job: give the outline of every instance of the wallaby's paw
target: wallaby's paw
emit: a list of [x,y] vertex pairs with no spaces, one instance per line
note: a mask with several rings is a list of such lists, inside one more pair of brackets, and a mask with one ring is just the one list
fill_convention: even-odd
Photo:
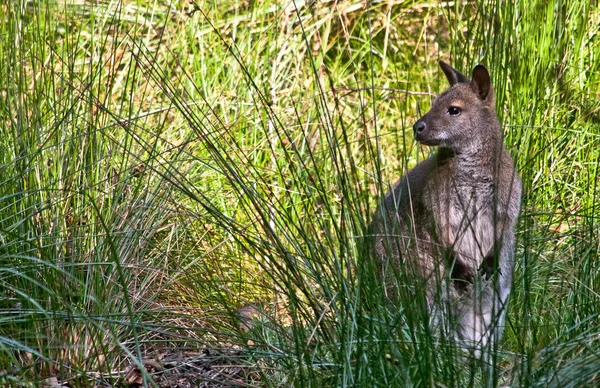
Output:
[[451,269],[451,273],[450,275],[452,282],[458,290],[465,292],[473,282],[474,275],[470,267],[463,262],[460,258],[459,255],[454,252],[452,252],[451,256],[448,261]]
[[486,255],[483,260],[479,269],[479,272],[482,278],[486,281],[492,279],[495,273],[497,272],[498,276],[502,275],[500,268],[495,265],[495,256],[493,251],[492,251]]

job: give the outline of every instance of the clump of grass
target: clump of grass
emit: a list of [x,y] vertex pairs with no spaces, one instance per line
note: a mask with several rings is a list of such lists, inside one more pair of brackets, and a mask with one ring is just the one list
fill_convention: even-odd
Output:
[[[30,3],[0,7],[6,31],[0,44],[0,73],[4,79],[0,146],[2,150],[0,231],[3,240],[0,260],[3,319],[0,334],[0,382],[33,384],[53,375],[82,386],[102,381],[121,382],[126,365],[140,371],[141,383],[153,385],[184,372],[197,383],[243,380],[250,384],[285,385],[547,385],[591,384],[597,378],[593,345],[598,339],[597,211],[598,139],[598,11],[582,2],[455,3],[451,5],[372,3],[279,4],[250,3],[153,5],[148,3],[95,5]],[[491,68],[507,139],[525,184],[513,296],[504,340],[491,367],[467,359],[452,343],[429,331],[412,308],[411,296],[400,294],[397,305],[388,302],[363,247],[371,212],[392,183],[429,152],[413,143],[411,125],[434,93],[445,87],[435,62],[440,56],[464,70],[481,61]],[[240,326],[239,306],[260,306],[252,324]],[[205,366],[204,372],[186,370],[184,364]],[[162,378],[148,374],[158,362]]]

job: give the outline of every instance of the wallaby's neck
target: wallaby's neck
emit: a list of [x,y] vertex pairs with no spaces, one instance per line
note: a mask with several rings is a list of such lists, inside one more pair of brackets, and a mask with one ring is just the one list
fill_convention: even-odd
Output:
[[438,160],[453,160],[457,173],[473,174],[477,175],[486,174],[494,174],[498,167],[498,162],[503,150],[502,134],[500,124],[495,120],[486,128],[478,128],[485,137],[471,139],[468,146],[455,150],[448,148],[440,147],[438,151]]

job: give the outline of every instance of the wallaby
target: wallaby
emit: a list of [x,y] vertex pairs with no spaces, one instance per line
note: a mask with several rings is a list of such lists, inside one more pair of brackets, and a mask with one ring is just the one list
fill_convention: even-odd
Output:
[[521,183],[509,154],[503,144],[502,131],[495,110],[495,98],[488,71],[482,64],[474,68],[471,80],[441,60],[440,65],[451,86],[435,99],[430,110],[413,125],[415,139],[421,144],[438,147],[437,153],[413,167],[387,194],[375,213],[371,225],[374,241],[371,252],[379,269],[389,285],[389,273],[401,266],[408,279],[418,279],[424,287],[428,310],[437,322],[450,323],[451,332],[454,337],[472,346],[478,356],[484,348],[499,341],[506,311],[506,303],[511,289],[514,260],[515,228],[520,207]]

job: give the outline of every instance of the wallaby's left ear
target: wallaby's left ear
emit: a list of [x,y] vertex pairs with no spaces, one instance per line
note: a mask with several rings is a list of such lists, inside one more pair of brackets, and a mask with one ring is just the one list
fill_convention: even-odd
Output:
[[484,101],[489,100],[494,97],[490,95],[491,89],[491,82],[489,74],[486,68],[482,65],[477,65],[474,69],[472,74],[471,87],[475,93],[479,96],[480,99]]
[[445,74],[451,86],[452,86],[458,83],[468,83],[470,79],[463,74],[459,72],[443,61],[439,60],[439,64],[441,68]]

